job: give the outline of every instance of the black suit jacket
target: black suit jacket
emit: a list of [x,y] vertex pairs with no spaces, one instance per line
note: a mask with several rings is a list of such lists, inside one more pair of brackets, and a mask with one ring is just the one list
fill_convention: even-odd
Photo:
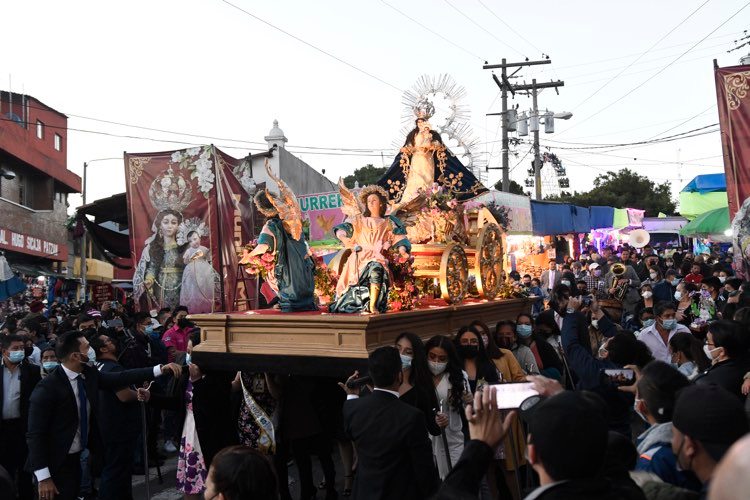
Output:
[[[29,359],[24,359],[17,369],[20,369],[20,381],[21,385],[20,400],[20,417],[24,430],[28,420],[29,410],[29,403],[32,392],[41,379],[40,368],[27,360]],[[2,367],[0,367],[0,415],[2,415],[4,393],[5,389],[2,376]],[[2,421],[0,418],[0,426],[2,426]]]
[[438,478],[432,455],[432,447],[427,434],[424,414],[419,410],[382,391],[374,391],[371,395],[347,401],[343,409],[345,436],[354,442],[358,456],[358,467],[354,485],[353,498],[361,500],[426,499],[436,490]]
[[[48,467],[54,481],[55,473],[63,463],[73,442],[79,425],[78,410],[78,403],[68,378],[62,366],[58,366],[54,371],[38,383],[31,396],[30,403],[27,437],[29,452],[27,469],[31,472]],[[113,373],[101,373],[95,368],[86,366],[83,371],[87,396],[90,407],[90,413],[88,429],[90,447],[95,444],[98,432],[96,422],[99,404],[99,389],[117,390],[126,386],[154,378],[152,368],[144,368]]]

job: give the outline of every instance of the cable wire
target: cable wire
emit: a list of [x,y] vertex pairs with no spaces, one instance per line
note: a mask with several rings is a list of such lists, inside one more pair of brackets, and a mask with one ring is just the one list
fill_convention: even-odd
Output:
[[499,38],[493,33],[482,26],[462,11],[455,6],[448,0],[443,1],[455,10],[470,22],[476,26],[497,41],[522,56],[526,55],[520,51]]

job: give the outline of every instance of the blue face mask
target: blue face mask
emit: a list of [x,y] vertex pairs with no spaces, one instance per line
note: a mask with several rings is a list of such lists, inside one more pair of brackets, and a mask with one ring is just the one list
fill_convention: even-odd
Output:
[[400,353],[400,357],[402,366],[402,370],[410,369],[412,361],[412,357],[401,354]]
[[655,321],[655,319],[651,318],[652,319],[647,319],[643,321],[643,326],[644,328],[648,328],[654,325]]
[[25,357],[25,351],[21,350],[22,351],[10,351],[8,355],[8,358],[10,362],[16,364],[16,363],[20,363]]
[[672,330],[676,328],[677,323],[677,319],[665,319],[667,320],[662,320],[663,327],[668,330]]
[[58,362],[54,361],[43,362],[43,367],[45,371],[49,372],[55,369],[59,364]]
[[532,333],[532,326],[530,325],[522,324],[518,324],[516,327],[516,333],[520,336],[518,337],[526,338],[530,337]]
[[150,325],[145,327],[144,332],[147,335],[152,335],[154,329],[152,325]]

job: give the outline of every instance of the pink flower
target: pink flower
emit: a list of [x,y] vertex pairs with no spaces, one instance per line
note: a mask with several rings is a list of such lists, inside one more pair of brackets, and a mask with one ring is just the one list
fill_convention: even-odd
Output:
[[400,311],[402,308],[402,302],[397,300],[392,302],[391,305],[394,311]]
[[268,253],[264,253],[261,258],[264,261],[269,262],[273,262],[274,258],[274,257],[272,254]]

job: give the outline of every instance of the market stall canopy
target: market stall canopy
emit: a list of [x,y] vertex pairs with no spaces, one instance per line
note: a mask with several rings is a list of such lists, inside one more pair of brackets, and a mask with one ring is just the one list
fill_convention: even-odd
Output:
[[728,205],[726,189],[726,179],[724,174],[709,174],[697,176],[684,187],[679,196],[680,200],[680,211],[681,215],[689,219],[693,219],[701,214],[724,207]]
[[597,229],[612,228],[613,227],[615,208],[608,206],[592,206],[589,208],[590,214],[590,225],[592,229]]
[[546,202],[532,200],[531,203],[533,234],[539,236],[564,234],[576,232],[575,227],[572,210],[572,205],[566,203]]
[[730,228],[729,210],[727,206],[703,213],[691,221],[680,230],[680,235],[691,237],[710,237],[715,240],[720,241],[727,241],[732,238],[725,234]]

